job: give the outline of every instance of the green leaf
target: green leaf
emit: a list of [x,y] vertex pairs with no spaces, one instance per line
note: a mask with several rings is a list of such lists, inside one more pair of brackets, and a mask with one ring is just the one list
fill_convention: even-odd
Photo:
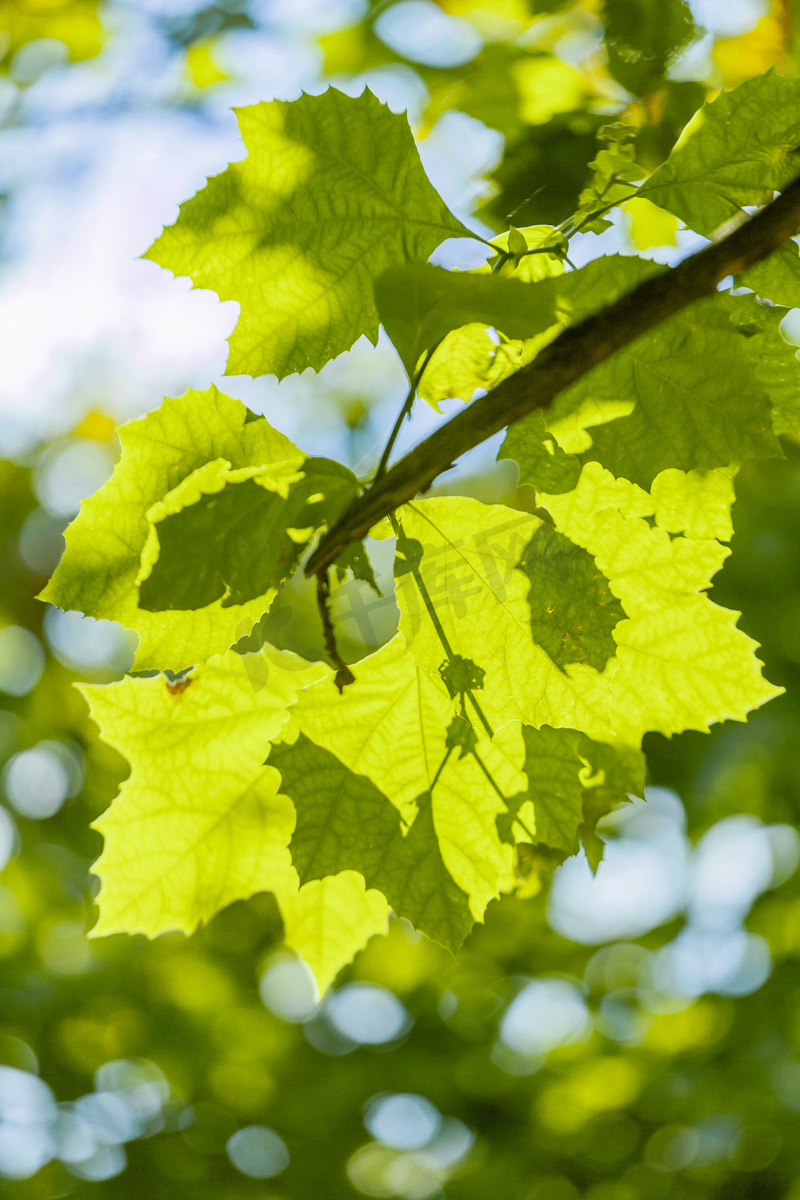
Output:
[[[598,569],[591,555],[550,526],[543,524],[534,532],[519,561],[518,568],[530,581],[528,600],[533,641],[542,648],[556,665],[562,668],[569,663],[587,663],[601,673],[615,653],[613,630],[624,615],[619,601],[609,592],[608,581]],[[567,595],[571,598],[568,607],[563,602]]]
[[552,494],[572,491],[576,485],[581,472],[581,464],[576,456],[565,452],[552,434],[547,433],[544,415],[541,410],[537,410],[509,427],[507,434],[497,456],[498,460],[509,459],[516,461],[519,467],[519,486],[528,485]]
[[[521,781],[518,768],[484,736],[477,742],[483,769],[473,754],[458,755],[446,743],[456,711],[443,683],[418,669],[399,634],[380,650],[352,667],[357,680],[340,695],[328,680],[304,690],[294,707],[287,742],[298,732],[337,760],[334,775],[314,775],[301,785],[297,774],[288,792],[303,811],[298,824],[296,852],[305,872],[337,864],[339,869],[356,868],[387,882],[393,907],[401,905],[445,923],[420,927],[438,940],[454,936],[460,903],[439,869],[440,858],[456,885],[468,898],[472,920],[481,920],[488,901],[511,886],[511,857],[497,836],[495,817],[505,809],[500,796],[517,791]],[[407,846],[398,862],[403,868],[392,877],[391,866],[366,855],[361,834],[353,829],[345,839],[343,831],[355,806],[367,805],[375,820],[376,846],[392,843],[400,823],[414,835],[414,854],[425,856],[422,874],[408,874]],[[292,762],[304,771],[311,760],[303,742]],[[274,750],[268,761],[281,763],[283,751]],[[316,853],[321,855],[319,868],[311,867]],[[320,757],[319,762],[334,770],[330,760]],[[323,820],[317,808],[323,805],[328,816]],[[483,768],[490,773],[495,785],[490,784]],[[422,904],[429,895],[431,908]]]
[[[457,657],[484,671],[483,683],[475,698],[491,727],[497,729],[516,719],[528,725],[579,728],[589,731],[609,730],[610,679],[615,666],[611,661],[602,673],[583,661],[566,661],[562,671],[532,635],[531,583],[540,553],[544,562],[552,549],[546,539],[534,540],[544,524],[539,518],[498,505],[484,505],[472,499],[445,497],[415,502],[404,507],[395,571],[401,615],[400,627],[413,657],[433,677]],[[548,645],[563,644],[563,630],[570,630],[580,638],[579,626],[599,596],[592,581],[589,596],[574,595],[572,579],[565,582],[559,597],[557,577],[551,575],[546,592],[554,602],[553,613],[537,612],[536,618],[546,624]],[[465,713],[476,726],[480,719],[470,702]],[[519,565],[527,553],[530,557],[523,571]]]
[[424,262],[443,239],[471,235],[448,210],[425,176],[405,115],[394,115],[367,90],[356,99],[330,88],[321,95],[259,104],[236,110],[248,157],[210,180],[196,196],[182,205],[177,222],[165,231],[146,255],[179,276],[188,275],[196,287],[213,289],[222,300],[237,300],[242,309],[231,342],[227,373],[282,376],[309,368],[317,370],[364,335],[377,342],[378,318],[373,301],[373,282],[388,268],[408,262]]
[[510,337],[526,338],[544,330],[554,323],[556,294],[547,284],[529,285],[514,279],[504,279],[497,276],[447,271],[427,264],[393,268],[380,277],[375,286],[376,301],[381,320],[411,377],[424,352],[438,345],[448,333],[463,326],[477,323],[493,327]]
[[543,727],[539,729],[524,725],[521,730],[525,748],[524,772],[527,778],[527,786],[508,801],[509,812],[498,817],[498,828],[503,841],[512,842],[534,840],[571,854],[577,850],[577,830],[583,818],[583,789],[580,773],[584,765],[577,748],[580,737],[577,731]]
[[558,281],[559,315],[570,324],[576,324],[608,307],[649,279],[665,272],[666,268],[654,262],[631,255],[614,254],[597,258],[578,270],[562,276]]
[[[614,731],[623,743],[635,746],[643,733],[652,729],[668,736],[690,728],[707,732],[711,723],[728,719],[744,720],[747,713],[783,691],[763,680],[754,642],[736,627],[739,614],[715,605],[704,592],[730,551],[714,539],[670,536],[669,532],[642,519],[655,510],[652,498],[635,485],[616,479],[594,462],[586,464],[575,492],[559,496],[539,496],[539,501],[552,514],[557,529],[590,553],[608,580],[610,590],[620,600],[627,619],[618,622],[613,631],[619,665],[612,682],[611,718]],[[684,520],[691,525],[693,504],[689,502]],[[673,507],[671,525],[679,524]]]
[[785,243],[768,257],[736,277],[736,285],[750,288],[760,296],[788,309],[800,305],[800,250],[794,240]]
[[232,651],[174,686],[161,677],[130,679],[106,686],[83,687],[102,736],[128,759],[132,772],[108,810],[94,825],[104,836],[104,851],[92,870],[101,879],[100,918],[93,934],[143,933],[151,937],[171,929],[189,933],[229,903],[261,891],[274,892],[285,919],[287,941],[305,957],[317,975],[321,990],[373,932],[385,930],[388,910],[380,895],[364,892],[363,882],[351,875],[300,887],[288,847],[295,821],[291,803],[279,794],[280,777],[272,766],[263,766],[266,744],[281,732],[300,688],[329,675],[329,669],[267,646],[257,655],[241,656]]
[[489,390],[508,374],[513,373],[522,365],[517,342],[509,342],[504,339],[495,340],[486,326],[473,322],[449,333],[435,352],[425,370],[417,390],[418,395],[438,411],[439,401],[450,398],[459,398],[469,402],[477,388]]
[[434,826],[431,793],[417,797],[418,815],[405,836],[397,810],[367,776],[355,774],[330,753],[301,734],[293,745],[279,744],[272,747],[269,762],[281,772],[281,789],[293,799],[298,821],[291,842],[292,859],[302,882],[319,879],[349,867],[363,875],[366,887],[380,889],[395,912],[455,954],[474,923],[467,896],[454,881],[443,862]]
[[[265,492],[266,506],[280,504],[280,493],[301,475],[305,455],[263,418],[249,419],[246,406],[212,388],[204,392],[187,392],[183,397],[165,400],[160,409],[121,428],[122,455],[111,477],[98,492],[82,503],[80,514],[67,529],[65,555],[40,598],[65,609],[114,620],[137,632],[140,639],[134,665],[137,670],[170,668],[176,672],[224,651],[249,631],[269,607],[275,593],[270,585],[256,598],[226,604],[222,597],[199,608],[192,590],[204,568],[187,564],[184,550],[171,539],[169,552],[178,554],[174,569],[190,569],[190,585],[174,600],[192,605],[188,609],[151,611],[139,604],[140,584],[156,565],[155,580],[145,591],[146,603],[169,603],[170,593],[159,593],[155,584],[172,570],[166,557],[159,568],[157,525],[170,530],[169,514],[195,506],[186,522],[203,515],[206,503],[235,480],[257,479],[274,490]],[[212,546],[211,569],[218,563],[222,550]],[[219,596],[218,585],[207,592]]]
[[[552,293],[555,313],[542,332],[519,341],[510,322],[501,326],[499,309],[492,314],[488,307],[482,317],[483,323],[474,322],[448,333],[431,358],[418,388],[418,395],[437,408],[442,399],[454,397],[470,400],[476,388],[490,389],[534,359],[541,349],[559,334],[563,325],[577,322],[610,304],[664,268],[636,257],[611,256],[591,263],[579,270],[564,275],[563,262],[552,253],[527,255],[517,266],[510,259],[495,276],[487,265],[469,273],[451,275],[456,280],[483,278],[486,284],[522,280],[537,285],[531,292],[530,312],[541,304],[535,297],[544,297],[542,309],[549,306]],[[524,234],[528,246],[534,248],[557,241],[557,233],[551,226],[536,226],[516,232]],[[403,326],[407,338],[413,339],[416,330],[422,328],[422,318]],[[492,241],[499,249],[506,250],[509,234],[503,234]],[[502,331],[499,338],[489,335],[487,323]],[[514,294],[497,289],[495,296],[507,295],[511,301]],[[463,288],[465,295],[470,289],[466,283]],[[404,319],[398,316],[398,330]],[[539,452],[546,453],[539,440]]]
[[565,450],[578,453],[583,461],[598,461],[616,476],[628,478],[646,488],[661,471],[674,467],[686,471],[727,466],[750,458],[780,455],[780,447],[771,431],[769,400],[740,338],[732,335],[725,307],[716,299],[698,302],[618,352],[560,395],[553,405],[549,426]]
[[274,590],[292,573],[311,537],[324,524],[331,524],[358,493],[358,479],[344,466],[328,459],[305,458],[295,472],[303,477],[282,487],[285,494],[269,489],[269,476],[224,480],[222,490],[200,495],[196,502],[166,514],[154,523],[157,557],[150,573],[141,580],[139,606],[150,611],[202,609],[221,599],[222,608],[245,604]]
[[[639,749],[596,741],[575,730],[523,727],[521,731],[524,748],[523,770],[527,780],[525,788],[508,799],[508,812],[497,817],[498,830],[503,841],[512,843],[527,842],[572,854],[577,851],[579,837],[587,841],[593,834],[597,818],[627,798],[629,792],[641,795],[644,787],[644,758]],[[495,741],[501,745],[506,737],[517,737],[517,728],[516,723],[497,735]],[[511,744],[508,751],[513,754],[516,748]]]
[[757,377],[765,387],[772,404],[772,427],[775,433],[800,434],[800,364],[797,357],[797,348],[786,342],[780,331],[781,322],[786,315],[787,309],[760,304],[753,295],[724,295],[719,298],[736,330],[742,337],[742,344]]
[[800,142],[800,80],[779,75],[772,68],[765,74],[746,81],[730,92],[722,92],[712,103],[706,104],[686,126],[670,156],[641,189],[641,194],[680,217],[689,227],[708,237],[727,221],[741,219],[745,206],[760,205],[771,199],[773,191],[782,189],[800,170],[796,152]]

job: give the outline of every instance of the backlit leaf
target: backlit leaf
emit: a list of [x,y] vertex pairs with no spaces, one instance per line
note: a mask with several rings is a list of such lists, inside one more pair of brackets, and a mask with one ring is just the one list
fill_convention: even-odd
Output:
[[727,719],[745,720],[747,712],[782,692],[763,679],[754,642],[736,627],[739,614],[715,605],[704,592],[730,551],[713,538],[676,537],[642,518],[653,511],[652,500],[639,489],[625,488],[595,462],[585,465],[576,492],[539,499],[555,519],[556,528],[591,554],[609,582],[610,591],[621,601],[626,617],[613,628],[619,666],[612,682],[611,718],[614,731],[625,742],[635,745],[646,730],[657,730],[668,736],[688,728],[707,732],[710,724]]
[[[532,635],[532,620],[546,624],[549,646],[563,645],[565,634],[577,634],[584,619],[584,603],[598,603],[595,585],[591,583],[591,599],[573,591],[572,579],[561,587],[553,576],[547,589],[551,613],[540,607],[540,597],[529,599],[538,561],[546,561],[551,547],[539,518],[497,505],[485,505],[467,498],[443,497],[415,502],[403,510],[402,536],[398,540],[395,570],[401,614],[400,626],[414,659],[435,677],[450,659],[469,660],[485,673],[476,697],[491,727],[496,730],[515,719],[529,725],[579,728],[589,731],[610,729],[608,710],[613,663],[601,672],[584,661],[566,661],[561,669]],[[466,715],[476,724],[476,714],[468,703]],[[524,570],[519,564],[528,556]]]
[[746,82],[729,92],[722,92],[713,102],[705,105],[686,127],[667,161],[654,173],[640,191],[652,201],[677,215],[686,225],[709,238],[726,221],[742,219],[744,206],[763,204],[800,171],[800,161],[795,153],[800,143],[800,81],[770,71]]
[[[473,755],[448,754],[447,733],[457,713],[442,681],[431,678],[415,664],[399,634],[382,649],[352,667],[357,680],[340,695],[328,680],[304,690],[292,711],[291,730],[298,730],[317,746],[335,756],[342,769],[367,779],[398,813],[382,815],[383,832],[396,829],[398,820],[413,831],[421,816],[422,823],[414,841],[418,851],[435,832],[441,858],[453,880],[468,897],[473,920],[481,920],[487,902],[510,884],[510,858],[498,839],[494,821],[505,805],[498,794],[510,794],[518,784],[518,770],[484,738],[478,743],[481,760],[498,785],[493,788]],[[427,870],[438,871],[438,859],[433,847],[427,847]],[[301,841],[311,836],[308,825],[297,826]],[[356,868],[350,856],[343,859],[340,869]],[[335,791],[327,792],[331,804],[339,803]],[[363,790],[364,785],[351,782],[347,776],[348,786]],[[439,940],[447,930],[430,933]],[[407,886],[416,888],[419,882],[413,878]],[[368,803],[378,803],[370,790]]]
[[[184,669],[222,652],[250,630],[268,608],[275,593],[269,584],[260,595],[226,604],[217,584],[207,584],[207,601],[201,608],[191,588],[159,595],[155,583],[170,569],[164,564],[146,590],[155,611],[139,605],[140,585],[158,564],[158,522],[169,528],[170,515],[200,503],[198,517],[211,496],[225,488],[230,480],[256,477],[271,485],[265,501],[280,508],[281,494],[301,474],[305,455],[262,417],[249,421],[246,406],[212,388],[204,392],[187,392],[183,397],[165,400],[161,408],[142,419],[130,422],[121,429],[122,456],[108,482],[81,505],[81,512],[66,531],[66,553],[41,597],[63,608],[117,621],[140,635],[135,669]],[[200,585],[203,566],[187,564],[183,547],[171,545],[170,551],[182,555],[176,562],[176,577],[188,567],[191,581]],[[177,607],[157,609],[171,599]],[[248,549],[252,560],[259,550],[253,545]]]
[[[672,467],[686,471],[728,466],[751,457],[770,457],[781,452],[771,430],[769,398],[739,337],[732,336],[725,308],[715,300],[698,302],[609,358],[556,398],[548,425],[567,451],[579,452],[583,461],[598,461],[617,476],[628,478],[647,488],[659,472]],[[572,421],[576,433],[583,427],[583,444],[563,438]]]
[[227,373],[283,376],[310,367],[317,370],[364,335],[377,342],[378,320],[372,293],[374,280],[393,265],[423,261],[448,237],[471,236],[446,207],[424,174],[405,115],[394,115],[367,90],[356,99],[331,88],[319,96],[303,95],[293,102],[273,101],[236,110],[248,157],[207,182],[206,187],[182,206],[177,222],[165,231],[146,255],[179,276],[188,275],[196,287],[213,289],[223,300],[237,300],[242,308],[230,345]]

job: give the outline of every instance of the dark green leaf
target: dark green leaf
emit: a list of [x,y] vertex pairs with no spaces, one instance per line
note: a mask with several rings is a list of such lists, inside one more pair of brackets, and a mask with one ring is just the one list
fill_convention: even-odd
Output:
[[200,609],[224,596],[224,606],[240,604],[277,586],[291,574],[314,531],[334,520],[359,489],[355,476],[345,467],[331,460],[309,458],[303,463],[304,477],[289,487],[287,498],[258,484],[255,479],[228,483],[220,492],[200,496],[198,501],[156,523],[160,553],[150,575],[141,583],[139,604],[148,611]]
[[605,26],[610,72],[629,91],[639,95],[648,95],[662,84],[667,66],[680,50],[684,48],[696,33],[690,10],[682,0],[604,0],[601,17]]
[[[389,270],[376,282],[375,295],[380,318],[411,377],[424,351],[436,346],[450,331],[472,323],[495,327],[510,338],[526,338],[544,330],[555,321],[555,290],[548,279],[533,285],[492,275],[451,272],[429,265],[413,265]],[[518,234],[525,250],[524,237]]]
[[295,743],[273,745],[268,762],[282,773],[282,790],[292,799],[298,816],[291,844],[292,858],[302,883],[347,870],[359,870],[368,886],[382,890],[397,915],[406,917],[417,928],[455,954],[473,924],[467,896],[453,880],[443,862],[435,830],[430,793],[417,797],[418,812],[409,832],[404,835],[397,810],[366,776],[354,774],[329,752],[300,734]]
[[528,597],[531,615],[531,629],[534,642],[543,648],[555,664],[563,669],[568,663],[585,662],[602,672],[607,662],[617,652],[612,630],[625,615],[618,599],[611,594],[608,582],[587,551],[576,545],[549,525],[543,524],[532,536],[517,567],[531,581]]
[[786,308],[800,306],[800,252],[796,243],[791,241],[786,243],[766,259],[752,267],[736,278],[736,284],[750,288],[760,296]]

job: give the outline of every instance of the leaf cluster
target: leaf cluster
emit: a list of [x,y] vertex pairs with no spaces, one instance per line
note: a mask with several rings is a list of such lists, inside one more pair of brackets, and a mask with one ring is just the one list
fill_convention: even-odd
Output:
[[[771,71],[702,107],[655,172],[638,160],[625,123],[607,123],[576,206],[559,224],[515,226],[485,243],[490,259],[477,271],[445,271],[426,262],[445,238],[472,236],[425,176],[408,123],[366,91],[355,99],[336,90],[238,111],[247,156],[208,182],[148,252],[154,261],[240,305],[227,372],[285,375],[323,364],[384,326],[409,376],[409,394],[375,476],[382,477],[400,423],[419,395],[434,404],[528,378],[565,333],[599,339],[593,364],[543,408],[510,425],[499,455],[518,463],[520,489],[510,505],[490,505],[464,497],[430,496],[385,505],[372,536],[394,538],[399,632],[373,654],[346,667],[337,651],[325,572],[318,577],[325,642],[337,669],[246,639],[317,544],[372,488],[344,465],[304,453],[263,418],[213,388],[165,401],[160,410],[123,428],[120,465],[67,531],[67,551],[42,597],[64,608],[120,621],[139,636],[137,676],[85,691],[104,738],[127,757],[132,773],[98,827],[104,836],[98,933],[190,931],[233,900],[268,890],[279,900],[287,941],[311,963],[322,989],[393,912],[453,952],[501,893],[535,891],[539,869],[583,848],[595,868],[603,851],[596,822],[644,784],[643,735],[698,730],[746,714],[780,692],[762,676],[755,643],[707,592],[728,553],[735,475],[744,462],[781,455],[778,435],[800,433],[797,359],[778,329],[786,307],[800,303],[793,192],[800,138],[800,86]],[[770,242],[729,264],[739,288],[681,305],[639,336],[602,349],[604,310],[675,271],[634,256],[606,256],[575,270],[568,257],[575,233],[603,228],[609,210],[634,198],[647,200],[709,239],[781,191],[784,214]],[[653,6],[607,3],[611,69],[625,87],[644,95],[692,34],[691,17],[677,1],[662,22]],[[378,589],[366,548],[346,538],[336,569]],[[451,464],[442,458],[426,483]]]

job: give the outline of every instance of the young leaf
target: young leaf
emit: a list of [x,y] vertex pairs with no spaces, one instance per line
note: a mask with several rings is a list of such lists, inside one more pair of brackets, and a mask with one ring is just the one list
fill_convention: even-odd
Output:
[[[488,901],[510,886],[510,856],[497,837],[495,818],[505,807],[498,794],[512,794],[520,785],[519,770],[484,737],[477,744],[481,762],[496,784],[492,786],[473,753],[458,754],[447,745],[447,733],[457,713],[443,683],[419,670],[399,634],[383,648],[354,666],[357,681],[340,696],[328,681],[302,691],[284,740],[299,730],[315,748],[303,742],[286,761],[291,763],[292,783],[286,787],[299,809],[296,843],[291,847],[305,871],[359,869],[376,886],[390,886],[389,902],[417,912],[417,920],[436,918],[437,925],[420,927],[438,941],[451,936],[459,927],[460,904],[440,870],[440,861],[468,901],[473,920],[481,920]],[[373,814],[376,853],[368,856],[362,836],[355,828],[344,836],[349,814],[357,810]],[[401,821],[413,839],[414,856],[422,856],[420,873],[410,873],[409,846],[399,853],[394,842]],[[391,863],[382,864],[378,849],[393,846]],[[275,748],[269,758],[280,765],[286,752]],[[319,748],[336,760],[316,754]]]
[[[121,429],[122,456],[109,480],[91,497],[82,503],[80,514],[66,531],[66,552],[40,599],[99,618],[115,620],[138,633],[140,639],[134,665],[137,670],[169,668],[178,671],[226,650],[268,610],[275,591],[271,586],[256,598],[226,605],[220,597],[200,608],[191,594],[180,599],[192,605],[188,609],[151,611],[139,604],[140,583],[158,559],[156,524],[189,504],[203,504],[205,496],[226,486],[226,480],[256,475],[277,490],[265,492],[267,503],[280,504],[280,495],[301,473],[305,455],[263,418],[249,420],[246,406],[212,388],[204,392],[188,391],[183,397],[165,400],[161,408],[142,419],[130,422]],[[153,605],[164,602],[156,593]],[[163,562],[155,580],[168,566]]]
[[182,205],[177,222],[162,234],[145,256],[242,307],[231,342],[227,373],[283,376],[309,367],[316,371],[364,335],[377,342],[378,320],[372,293],[374,280],[387,268],[409,262],[423,262],[446,237],[472,236],[448,210],[425,175],[405,116],[393,114],[367,90],[355,99],[331,88],[319,96],[303,95],[292,102],[274,101],[236,110],[248,157],[207,182],[205,189]]
[[[576,593],[571,578],[563,582],[560,597],[558,581],[551,576],[547,595],[553,611],[540,610],[529,598],[538,560],[548,557],[549,543],[535,540],[543,524],[538,517],[464,498],[444,497],[414,502],[403,509],[402,534],[398,539],[395,568],[401,617],[400,627],[413,657],[431,675],[444,674],[450,664],[473,663],[478,681],[471,689],[466,681],[460,690],[471,691],[492,728],[497,729],[516,719],[533,726],[575,727],[590,731],[609,730],[610,679],[615,666],[610,662],[602,673],[582,661],[567,661],[561,670],[542,646],[534,642],[532,620],[545,622],[552,643],[562,644],[565,632],[576,633],[585,616],[585,604],[596,604],[599,598],[593,581],[588,596]],[[481,721],[468,697],[465,713],[475,726]],[[599,656],[608,648],[607,638],[592,650]],[[526,554],[531,555],[523,570],[519,567]]]
[[800,142],[800,81],[780,75],[771,68],[766,74],[748,80],[703,107],[684,130],[668,160],[658,168],[642,188],[640,193],[678,216],[686,225],[709,238],[726,221],[741,219],[745,206],[761,205],[771,198],[773,190],[781,190],[800,170],[796,150]]
[[668,736],[690,728],[706,732],[712,723],[728,719],[744,720],[747,713],[783,691],[763,680],[754,642],[736,627],[739,614],[715,605],[704,592],[730,551],[714,539],[675,537],[641,518],[653,510],[652,499],[638,489],[617,480],[595,463],[585,465],[575,493],[538,498],[554,517],[556,528],[589,552],[608,579],[611,592],[621,600],[627,619],[619,622],[613,630],[619,666],[612,683],[611,717],[614,731],[625,743],[636,744],[643,733],[654,729]]

